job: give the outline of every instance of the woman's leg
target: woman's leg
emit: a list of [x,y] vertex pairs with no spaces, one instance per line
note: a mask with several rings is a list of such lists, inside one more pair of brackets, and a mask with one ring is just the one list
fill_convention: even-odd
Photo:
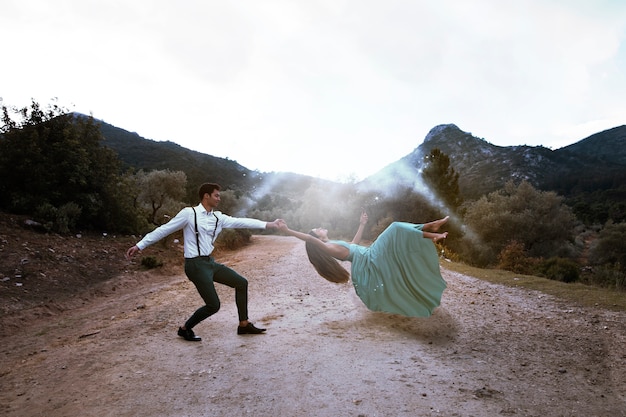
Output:
[[425,232],[437,232],[441,226],[447,222],[449,218],[449,216],[444,217],[444,218],[424,224],[422,230]]
[[446,238],[449,232],[441,233],[425,232],[424,230],[423,234],[423,237],[426,238],[430,239],[435,243],[436,243],[441,240]]

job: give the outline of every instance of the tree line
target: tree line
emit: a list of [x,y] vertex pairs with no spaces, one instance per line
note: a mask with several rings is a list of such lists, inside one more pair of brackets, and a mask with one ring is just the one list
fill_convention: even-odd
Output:
[[[304,230],[317,226],[327,227],[338,238],[351,238],[358,225],[358,213],[364,208],[371,218],[364,237],[372,241],[392,221],[424,222],[450,214],[449,236],[438,248],[444,256],[480,267],[498,267],[522,273],[537,274],[567,282],[583,280],[621,289],[626,288],[626,223],[605,222],[588,228],[556,192],[539,191],[527,182],[508,182],[504,188],[473,201],[462,201],[458,183],[459,175],[450,164],[450,158],[437,148],[424,157],[422,172],[416,180],[424,184],[429,195],[410,187],[399,188],[389,195],[379,188],[365,189],[355,183],[329,184],[315,181],[296,193],[288,192],[279,186],[245,192],[230,190],[225,183],[220,210],[226,213],[266,219],[285,218],[292,228]],[[91,117],[77,116],[53,103],[44,108],[34,101],[27,107],[17,108],[2,105],[2,122],[0,129],[0,211],[31,216],[49,232],[68,233],[80,230],[95,230],[129,234],[143,234],[166,222],[184,206],[198,203],[189,197],[186,173],[181,171],[124,169],[114,151],[101,145],[103,138],[97,122]],[[225,233],[223,239],[235,241],[234,234]]]

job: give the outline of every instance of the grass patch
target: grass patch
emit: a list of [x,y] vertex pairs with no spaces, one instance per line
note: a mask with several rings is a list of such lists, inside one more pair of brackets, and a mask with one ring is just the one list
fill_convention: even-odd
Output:
[[578,283],[566,283],[535,276],[519,274],[508,271],[496,269],[480,269],[461,263],[443,261],[442,268],[496,284],[539,291],[574,303],[589,307],[598,307],[615,311],[626,311],[626,292],[591,286]]

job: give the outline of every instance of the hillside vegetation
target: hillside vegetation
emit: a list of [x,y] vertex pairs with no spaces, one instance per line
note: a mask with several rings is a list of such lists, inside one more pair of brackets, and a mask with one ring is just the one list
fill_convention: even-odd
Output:
[[[292,228],[304,230],[318,225],[330,229],[333,237],[352,239],[362,208],[371,215],[364,239],[373,240],[392,220],[419,223],[450,215],[449,238],[439,247],[443,256],[481,267],[500,267],[521,273],[536,274],[565,282],[584,282],[616,289],[624,289],[626,258],[626,207],[624,201],[624,126],[594,135],[572,146],[555,151],[540,147],[497,147],[451,125],[436,126],[415,151],[366,180],[356,183],[337,183],[289,173],[262,173],[248,170],[236,162],[190,151],[170,142],[155,142],[83,115],[71,114],[53,105],[43,110],[36,102],[23,110],[3,107],[3,124],[0,130],[0,211],[29,216],[42,231],[69,235],[82,231],[140,235],[167,221],[184,206],[197,203],[196,189],[203,182],[219,182],[224,188],[221,210],[232,215],[268,219],[285,218]],[[223,239],[233,244],[246,239],[235,230],[223,235]]]

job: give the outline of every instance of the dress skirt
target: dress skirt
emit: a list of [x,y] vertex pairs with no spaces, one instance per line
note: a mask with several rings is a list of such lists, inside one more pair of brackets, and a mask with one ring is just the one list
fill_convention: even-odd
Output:
[[446,283],[441,275],[438,255],[434,244],[431,239],[424,238],[421,224],[394,222],[368,247],[350,244],[351,277],[356,293],[370,310],[379,311],[416,317],[429,317],[435,308],[439,306]]

